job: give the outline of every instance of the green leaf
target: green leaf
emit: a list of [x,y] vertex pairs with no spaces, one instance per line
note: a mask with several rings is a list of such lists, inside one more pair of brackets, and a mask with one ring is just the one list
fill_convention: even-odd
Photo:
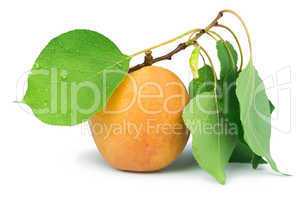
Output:
[[24,97],[23,102],[30,106],[35,116],[45,123],[57,125],[73,125],[85,121],[95,113],[103,108],[106,104],[109,98],[125,76],[128,69],[130,58],[122,53],[114,43],[106,37],[96,32],[88,30],[73,30],[60,35],[49,42],[37,58],[35,63],[28,78],[28,88]]
[[238,58],[237,53],[231,43],[227,41],[225,41],[219,40],[216,45],[218,56],[221,66],[220,79],[226,81],[233,83],[233,79],[234,81],[237,77],[237,64]]
[[218,57],[220,61],[221,67],[221,72],[220,74],[222,86],[222,92],[223,106],[224,115],[229,121],[231,123],[235,124],[237,128],[237,132],[236,133],[240,139],[237,144],[230,159],[230,162],[248,163],[252,162],[254,167],[257,167],[261,163],[265,163],[265,161],[260,157],[254,154],[252,150],[249,147],[244,141],[243,136],[244,135],[242,125],[240,119],[240,109],[238,100],[235,92],[236,88],[236,81],[238,74],[237,69],[237,65],[238,57],[236,52],[233,46],[230,42],[226,41],[218,41],[216,46],[217,50]]
[[[250,150],[252,152],[250,153],[252,160],[252,167],[255,169],[257,169],[258,165],[261,164],[267,163],[263,158],[257,155]],[[273,112],[275,108],[271,101],[269,101],[270,107],[270,111],[271,115],[272,113]]]
[[242,142],[238,142],[238,143],[235,148],[231,156],[230,161],[231,162],[247,163],[251,163],[253,154],[252,153],[252,152],[248,146]]
[[190,69],[191,69],[193,76],[193,78],[198,78],[198,68],[199,62],[200,48],[199,46],[196,46],[192,52],[189,60]]
[[199,69],[198,72],[199,77],[195,79],[192,80],[189,85],[189,94],[190,98],[194,98],[196,95],[206,91],[212,91],[214,88],[214,76],[212,71],[212,67],[208,65],[205,65],[205,66]]
[[223,110],[224,116],[228,119],[230,123],[236,124],[238,128],[238,132],[242,129],[240,121],[239,104],[235,91],[236,87],[237,71],[237,54],[232,45],[228,42],[222,41],[218,41],[216,46],[217,48],[217,53],[221,66],[220,78],[221,80],[220,88],[222,91]]
[[[261,164],[267,163],[263,158],[257,155],[250,150],[251,152],[250,154],[252,158],[252,167],[255,169],[257,169],[258,165]],[[275,108],[271,101],[269,101],[270,105],[270,112],[272,115],[272,111],[273,112]]]
[[239,103],[235,92],[236,86],[236,80],[238,75],[237,68],[237,62],[238,58],[235,50],[230,42],[221,40],[216,43],[217,53],[221,67],[220,75],[221,79],[221,84],[223,107],[224,115],[229,121],[231,123],[235,124],[237,128],[237,134],[241,141],[238,142],[236,147],[231,157],[230,162],[247,162],[245,161],[251,162],[251,158],[247,158],[249,152],[252,152],[247,145],[243,144],[243,130],[240,119],[240,112]]
[[[232,156],[231,154],[230,162],[245,163],[252,163],[255,169],[260,164],[266,163],[267,162],[260,157],[253,153],[253,152],[245,142],[239,141],[236,146],[234,150]],[[258,159],[255,159],[256,158]]]
[[275,171],[280,172],[271,156],[270,149],[271,122],[271,113],[270,102],[266,94],[264,85],[256,70],[251,61],[250,61],[246,68],[242,70],[237,80],[237,87],[236,92],[240,105],[241,120],[244,131],[244,138],[246,142],[252,150],[257,155],[265,158],[270,165]]
[[[230,159],[230,162],[248,163],[252,163],[253,168],[255,169],[257,168],[259,164],[263,164],[267,163],[263,158],[255,154],[249,147],[246,143],[246,142],[242,140],[238,142],[236,147]],[[270,100],[270,110],[271,114],[273,112],[275,107],[274,106]]]
[[183,120],[191,132],[192,136],[192,146],[193,154],[200,167],[205,170],[217,180],[224,185],[225,181],[225,174],[224,170],[228,162],[236,143],[236,136],[231,134],[231,127],[229,127],[218,110],[217,98],[214,91],[204,92],[194,97],[185,108],[183,114]]

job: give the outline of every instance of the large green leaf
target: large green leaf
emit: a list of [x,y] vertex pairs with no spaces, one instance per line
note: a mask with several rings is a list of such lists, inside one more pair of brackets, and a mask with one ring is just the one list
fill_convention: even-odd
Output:
[[60,35],[49,42],[38,57],[34,65],[28,78],[28,88],[24,97],[23,101],[32,108],[33,113],[42,121],[49,124],[60,125],[72,125],[80,123],[86,120],[96,112],[102,109],[106,104],[109,98],[125,76],[128,69],[130,58],[122,53],[114,43],[104,36],[96,32],[88,30],[74,30]]
[[223,109],[225,117],[232,123],[236,125],[237,129],[236,133],[240,139],[238,142],[236,147],[230,160],[232,162],[251,162],[252,154],[249,160],[247,157],[253,151],[251,151],[248,146],[243,143],[243,130],[240,119],[240,112],[239,103],[235,92],[236,86],[236,80],[238,75],[237,68],[237,63],[238,59],[237,54],[231,43],[227,41],[219,40],[216,45],[217,53],[221,67],[220,75],[221,79],[221,85],[220,85],[222,92]]
[[271,105],[269,100],[266,94],[264,85],[255,68],[251,62],[249,62],[246,68],[242,70],[237,80],[237,87],[236,92],[240,105],[241,120],[244,131],[244,138],[246,142],[255,154],[259,156],[264,157],[275,171],[279,171],[274,161],[271,156],[270,149],[271,122]]
[[[231,159],[230,157],[230,162],[239,162],[241,163],[250,162],[252,163],[252,167],[255,169],[257,168],[259,164],[263,164],[267,163],[264,159],[253,152],[246,143],[245,141],[239,141],[233,153]],[[271,101],[269,101],[270,105],[270,110],[271,114],[273,112],[275,107],[274,106]]]
[[212,69],[212,67],[208,65],[205,65],[205,66],[199,69],[198,72],[198,78],[193,79],[190,83],[189,86],[189,94],[190,98],[194,98],[197,94],[203,93],[201,92],[212,91],[214,88],[214,77]]
[[214,90],[209,92],[204,92],[194,97],[189,103],[184,110],[183,115],[184,122],[191,132],[192,136],[192,146],[193,154],[200,167],[207,171],[211,175],[217,179],[220,183],[224,184],[226,176],[224,171],[225,167],[228,163],[229,159],[236,144],[236,136],[231,134],[230,128],[224,119],[218,109],[217,99]]

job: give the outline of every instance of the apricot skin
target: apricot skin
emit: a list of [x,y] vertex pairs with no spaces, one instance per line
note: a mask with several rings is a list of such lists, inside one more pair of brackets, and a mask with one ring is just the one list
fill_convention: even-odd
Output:
[[175,74],[168,70],[160,67],[148,66],[129,74],[116,90],[109,100],[107,105],[104,109],[93,116],[90,120],[90,125],[95,143],[101,154],[108,163],[114,168],[127,171],[144,172],[156,171],[166,167],[177,158],[184,148],[187,142],[189,135],[181,117],[182,112],[188,101],[188,94],[182,82]]

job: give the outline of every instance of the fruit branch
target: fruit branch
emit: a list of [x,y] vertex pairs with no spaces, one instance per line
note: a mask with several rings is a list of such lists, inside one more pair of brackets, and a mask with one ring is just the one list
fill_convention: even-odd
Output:
[[[232,34],[236,41],[240,52],[241,63],[240,64],[240,70],[242,69],[243,61],[243,55],[241,46],[238,39],[233,31],[228,27],[222,24],[219,24],[219,20],[223,17],[224,13],[228,13],[234,15],[241,23],[246,33],[248,41],[250,53],[250,60],[252,63],[252,54],[253,56],[252,49],[251,38],[249,32],[245,23],[239,14],[234,11],[225,9],[227,10],[221,10],[215,18],[211,22],[206,28],[202,29],[193,29],[182,34],[176,37],[161,43],[145,49],[137,52],[129,56],[132,58],[141,54],[145,53],[144,62],[136,65],[130,68],[129,73],[135,71],[145,66],[151,65],[154,63],[164,60],[171,60],[174,55],[180,52],[190,46],[196,44],[198,39],[205,33],[214,38],[213,35],[221,38],[219,34],[215,32],[210,30],[211,28],[216,27],[224,28],[225,29]],[[176,41],[184,37],[188,36],[189,34],[190,36],[186,42],[181,43],[174,49],[168,53],[159,57],[153,58],[152,54],[152,50],[171,43]]]
[[[152,58],[151,62],[148,62],[149,54],[149,53],[145,55],[145,58],[143,63],[136,65],[128,70],[130,71],[128,72],[132,72],[142,68],[142,67],[147,66],[160,61],[165,60],[171,60],[172,56],[181,51],[185,49],[189,46],[187,43],[180,43],[175,49],[168,53],[162,56],[154,58]],[[151,58],[152,57],[151,55],[151,51],[150,54]]]
[[[223,12],[219,12],[217,16],[214,19],[206,28],[202,29],[194,29],[185,33],[182,34],[172,39],[162,43],[149,48],[143,50],[131,55],[131,57],[133,57],[143,53],[150,52],[154,49],[165,45],[175,41],[187,35],[196,33],[195,34],[195,36],[191,38],[187,41],[179,44],[175,49],[166,54],[152,59],[150,64],[151,64],[164,60],[171,60],[173,56],[174,55],[192,45],[204,34],[208,32],[211,28],[218,24],[218,20],[223,16]],[[129,73],[137,70],[143,67],[148,65],[147,59],[145,55],[145,57],[144,62],[140,64],[136,65],[129,69]]]

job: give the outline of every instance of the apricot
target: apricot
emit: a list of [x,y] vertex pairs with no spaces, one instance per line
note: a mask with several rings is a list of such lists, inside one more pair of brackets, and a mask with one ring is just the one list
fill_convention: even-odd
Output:
[[153,66],[148,66],[128,74],[128,75],[112,95],[104,109],[93,116],[90,120],[90,125],[95,143],[102,156],[114,168],[127,171],[146,172],[159,170],[166,167],[177,158],[184,148],[188,139],[188,133],[181,116],[183,110],[188,101],[188,94],[181,80],[172,72],[164,68]]

